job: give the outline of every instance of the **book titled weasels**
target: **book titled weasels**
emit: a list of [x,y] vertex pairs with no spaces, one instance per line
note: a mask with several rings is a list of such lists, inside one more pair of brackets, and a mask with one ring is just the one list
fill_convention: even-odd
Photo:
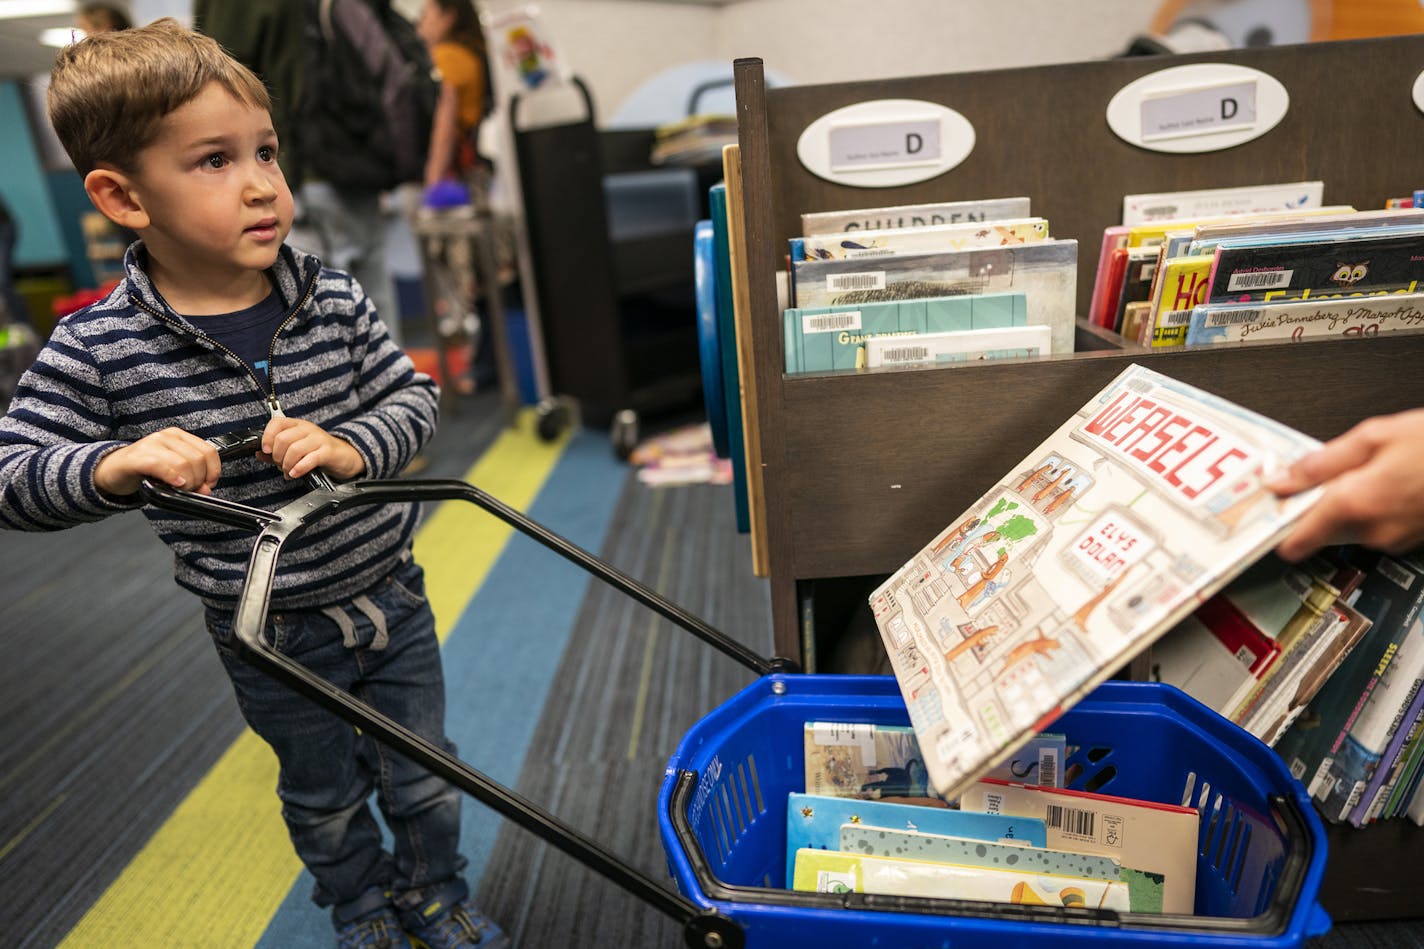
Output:
[[1319,442],[1238,405],[1134,364],[1061,425],[1049,438],[875,591],[869,601],[907,705],[933,788],[951,800],[1277,543],[1319,495],[1315,490],[1281,500],[1263,486],[1264,477],[1318,447]]

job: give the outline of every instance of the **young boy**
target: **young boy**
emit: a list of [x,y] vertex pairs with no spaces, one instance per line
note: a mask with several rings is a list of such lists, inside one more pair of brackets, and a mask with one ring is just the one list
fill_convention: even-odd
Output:
[[[0,428],[0,527],[55,530],[142,506],[137,493],[144,478],[273,510],[307,490],[301,478],[318,466],[336,480],[396,476],[430,438],[436,418],[436,390],[393,343],[356,282],[283,244],[292,222],[293,201],[279,168],[268,97],[260,81],[208,39],[165,19],[147,27],[89,37],[59,53],[47,97],[51,120],[98,210],[141,236],[125,256],[126,277],[105,300],[62,321],[24,379]],[[331,909],[340,947],[409,946],[406,932],[430,946],[507,947],[508,939],[470,902],[457,848],[461,800],[455,789],[263,675],[233,652],[232,621],[253,537],[213,523],[145,508],[156,533],[174,550],[177,582],[203,599],[209,628],[246,720],[279,758],[282,812],[297,852],[316,880],[314,901]],[[420,568],[409,558],[418,512],[416,505],[357,506],[324,520],[282,553],[265,636],[279,650],[445,748],[444,693],[439,651]],[[263,427],[261,454],[221,465],[208,437]],[[373,788],[395,842],[388,853],[367,800]]]

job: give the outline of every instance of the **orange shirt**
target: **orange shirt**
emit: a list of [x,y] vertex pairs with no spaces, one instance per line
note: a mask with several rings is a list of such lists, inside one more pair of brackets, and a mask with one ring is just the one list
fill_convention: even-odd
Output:
[[482,117],[484,90],[484,77],[482,65],[478,57],[462,44],[454,42],[444,42],[435,45],[431,51],[432,60],[443,82],[454,87],[457,93],[459,110],[460,132],[464,136],[477,126]]

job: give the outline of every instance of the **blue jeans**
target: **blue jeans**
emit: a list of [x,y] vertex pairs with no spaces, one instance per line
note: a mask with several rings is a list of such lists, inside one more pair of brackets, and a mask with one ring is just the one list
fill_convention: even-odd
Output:
[[[206,620],[247,723],[276,753],[280,767],[278,789],[283,815],[297,853],[315,879],[314,902],[331,908],[337,926],[391,903],[403,911],[437,900],[451,906],[469,893],[461,872],[466,862],[458,853],[461,799],[454,786],[358,731],[332,713],[274,680],[234,652],[233,614],[209,608]],[[326,609],[269,614],[266,642],[305,667],[452,754],[455,746],[444,735],[445,696],[439,645],[420,567],[409,559],[386,578],[349,603]],[[367,802],[372,790],[395,843],[389,853],[383,845],[381,830]]]

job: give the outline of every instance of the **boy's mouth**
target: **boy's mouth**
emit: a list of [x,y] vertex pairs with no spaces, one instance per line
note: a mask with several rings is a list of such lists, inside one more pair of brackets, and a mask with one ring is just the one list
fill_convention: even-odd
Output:
[[269,218],[261,221],[256,224],[245,229],[246,233],[260,240],[269,240],[274,239],[277,235],[277,224],[278,222],[276,218]]

